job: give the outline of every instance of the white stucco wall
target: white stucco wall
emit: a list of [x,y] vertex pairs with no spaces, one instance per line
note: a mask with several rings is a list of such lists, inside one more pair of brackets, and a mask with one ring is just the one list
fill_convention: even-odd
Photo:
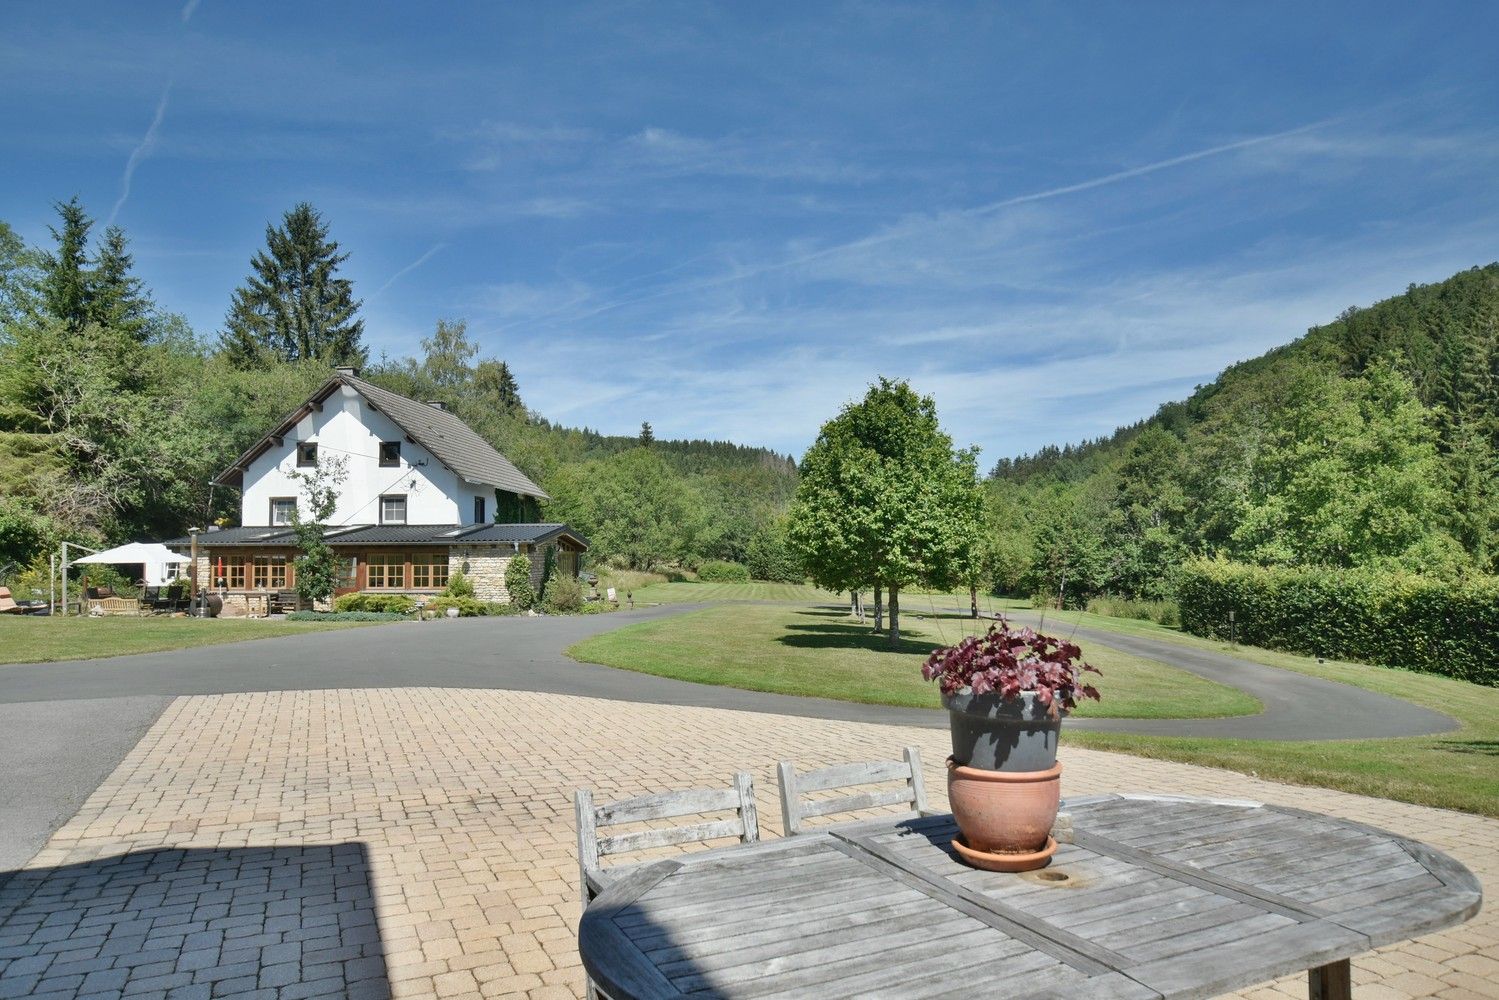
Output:
[[[493,489],[464,482],[421,446],[407,439],[404,431],[351,388],[344,385],[324,402],[322,410],[310,413],[285,435],[281,447],[272,447],[252,462],[244,475],[241,523],[247,526],[269,525],[271,497],[299,497],[301,490],[289,474],[296,470],[296,445],[303,441],[317,441],[320,459],[335,456],[346,459],[348,474],[341,487],[342,497],[330,524],[379,524],[379,496],[403,493],[407,498],[407,524],[447,524],[470,523],[475,495],[486,497],[486,519],[493,521]],[[400,467],[379,466],[380,441],[401,441]]]

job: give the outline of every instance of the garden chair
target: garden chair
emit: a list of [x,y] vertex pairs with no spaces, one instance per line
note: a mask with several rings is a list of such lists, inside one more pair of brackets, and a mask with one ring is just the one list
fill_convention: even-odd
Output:
[[[778,766],[784,832],[787,837],[802,833],[804,819],[888,806],[907,804],[913,817],[928,815],[919,750],[914,747],[905,747],[902,761],[861,762],[835,765],[798,774],[792,761],[781,761]],[[804,799],[803,794],[894,781],[903,782],[899,788],[857,792],[833,798]]]
[[281,589],[273,592],[270,598],[268,613],[281,613],[300,610],[300,594],[294,589]]
[[[575,790],[581,900],[585,909],[606,885],[645,862],[601,867],[601,859],[606,856],[734,836],[744,844],[759,841],[758,822],[751,774],[736,771],[731,788],[695,789],[643,795],[596,807],[590,789]],[[732,811],[732,818],[671,827],[657,827],[621,834],[599,836],[600,827],[646,822]],[[602,996],[590,978],[587,985],[590,1000]]]

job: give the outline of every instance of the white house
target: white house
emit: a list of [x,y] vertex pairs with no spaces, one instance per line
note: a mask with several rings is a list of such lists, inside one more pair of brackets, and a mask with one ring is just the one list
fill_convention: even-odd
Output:
[[[295,540],[291,527],[295,510],[308,514],[297,473],[310,471],[329,458],[339,458],[346,466],[335,513],[328,521],[325,538],[345,559],[345,579],[338,592],[431,594],[443,590],[452,574],[463,571],[482,600],[506,600],[504,573],[512,558],[523,551],[531,557],[533,583],[538,585],[546,571],[575,574],[587,541],[563,524],[534,523],[546,493],[442,404],[411,400],[361,379],[356,369],[340,367],[328,381],[215,479],[214,486],[241,489],[240,527],[212,528],[199,536],[198,584],[225,591],[229,601],[294,587]],[[167,544],[185,548],[192,540],[183,537]]]

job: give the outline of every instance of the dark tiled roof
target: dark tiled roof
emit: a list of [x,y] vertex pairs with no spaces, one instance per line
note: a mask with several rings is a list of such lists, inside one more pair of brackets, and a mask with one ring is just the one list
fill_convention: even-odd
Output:
[[219,485],[241,486],[245,468],[274,442],[283,436],[316,404],[321,404],[341,385],[349,385],[402,428],[410,437],[429,451],[442,463],[467,481],[541,499],[550,499],[547,494],[452,412],[396,394],[350,374],[339,373],[321,386],[307,401],[286,417],[268,434],[240,456],[213,481]]
[[492,486],[515,493],[545,499],[550,497],[452,412],[390,392],[360,378],[344,375],[342,379],[398,424],[414,439],[467,481]]
[[[330,527],[324,536],[330,545],[411,545],[544,543],[564,534],[587,548],[588,540],[567,525],[552,524],[391,525],[366,525]],[[295,544],[295,536],[288,526],[228,528],[199,534],[199,545],[205,547],[257,545],[284,546]],[[191,537],[185,536],[165,541],[165,545],[183,547],[191,545]]]

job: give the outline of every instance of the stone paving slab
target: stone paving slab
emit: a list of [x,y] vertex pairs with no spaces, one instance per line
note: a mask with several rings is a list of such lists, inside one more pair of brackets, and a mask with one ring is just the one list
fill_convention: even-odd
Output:
[[[583,978],[574,942],[579,905],[570,790],[588,784],[602,800],[674,788],[726,784],[734,769],[755,774],[763,836],[779,830],[773,765],[784,756],[807,766],[896,756],[905,743],[922,748],[933,805],[943,803],[944,731],[510,691],[403,688],[179,697],[78,812],[0,892],[0,996],[251,996],[284,1000],[321,995],[557,998],[582,996]],[[1426,841],[1463,861],[1491,886],[1499,875],[1499,821],[1330,791],[1275,784],[1230,772],[1065,747],[1064,795],[1126,790],[1253,798],[1344,816]],[[1357,958],[1353,976],[1363,999],[1499,997],[1499,920],[1490,909],[1461,927]],[[1236,994],[1254,1000],[1306,996],[1305,978],[1294,977]]]

